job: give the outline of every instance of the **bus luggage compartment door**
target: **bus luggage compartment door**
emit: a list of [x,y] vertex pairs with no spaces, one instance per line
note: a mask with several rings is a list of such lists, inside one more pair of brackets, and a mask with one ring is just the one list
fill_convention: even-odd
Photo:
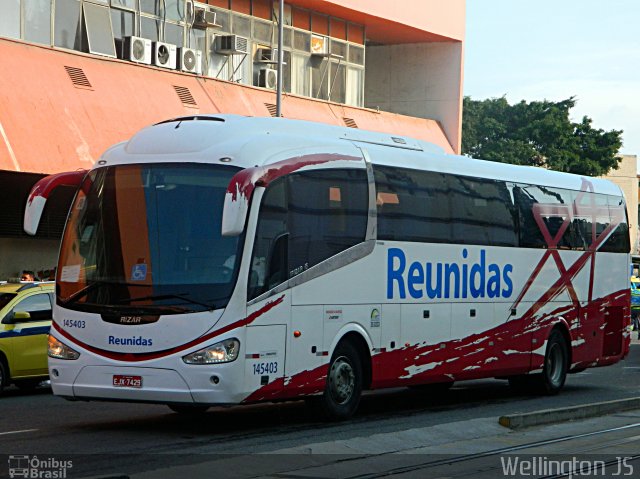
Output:
[[262,326],[250,326],[246,327],[245,370],[245,391],[253,392],[269,385],[269,394],[277,393],[282,390],[283,382],[277,380],[284,377],[285,365],[285,351],[286,325],[266,325]]

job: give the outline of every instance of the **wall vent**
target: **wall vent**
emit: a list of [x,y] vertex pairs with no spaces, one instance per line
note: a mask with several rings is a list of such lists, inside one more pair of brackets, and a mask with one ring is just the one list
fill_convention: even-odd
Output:
[[351,128],[358,128],[358,126],[355,121],[355,120],[351,118],[343,117],[344,124],[348,127]]
[[277,115],[277,105],[275,104],[268,103],[264,103],[267,109],[272,117],[276,117]]
[[64,67],[72,82],[76,87],[81,88],[92,89],[92,86],[84,72],[81,68],[66,66]]
[[176,93],[183,104],[183,105],[191,107],[198,107],[197,103],[192,95],[190,91],[187,87],[178,86],[174,85],[173,87]]

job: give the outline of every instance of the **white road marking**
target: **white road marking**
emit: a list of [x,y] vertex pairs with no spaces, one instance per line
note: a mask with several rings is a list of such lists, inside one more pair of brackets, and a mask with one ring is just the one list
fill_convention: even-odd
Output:
[[12,431],[4,432],[0,432],[0,436],[5,435],[15,434],[29,432],[37,431],[39,429],[28,429],[24,430]]

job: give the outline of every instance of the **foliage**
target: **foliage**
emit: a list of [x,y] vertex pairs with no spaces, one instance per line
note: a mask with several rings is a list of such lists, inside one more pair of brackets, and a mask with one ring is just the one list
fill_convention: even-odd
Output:
[[569,120],[569,112],[576,104],[575,96],[559,102],[545,101],[520,102],[511,106],[504,97],[476,101],[466,96],[464,100],[462,135],[462,154],[486,160],[508,163],[546,167],[550,169],[584,175],[595,176],[606,175],[612,168],[617,170],[620,159],[617,155],[622,143],[622,131],[616,130],[606,131],[592,127],[592,120],[586,116],[578,124]]

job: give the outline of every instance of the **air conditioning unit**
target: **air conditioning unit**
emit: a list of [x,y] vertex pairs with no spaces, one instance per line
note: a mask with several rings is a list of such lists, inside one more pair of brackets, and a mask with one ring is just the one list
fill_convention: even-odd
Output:
[[166,68],[175,69],[177,64],[177,52],[176,45],[162,42],[152,42],[152,61],[154,65]]
[[259,76],[258,85],[261,87],[272,89],[277,89],[277,71],[273,69],[267,68],[262,68],[259,72]]
[[187,48],[178,48],[177,51],[178,65],[178,69],[182,70],[182,71],[200,74],[202,73],[202,52],[198,50]]
[[193,26],[194,28],[205,29],[208,27],[217,27],[220,26],[216,24],[216,12],[212,11],[202,8],[196,8],[195,11]]
[[152,56],[152,43],[150,39],[133,36],[128,36],[124,38],[123,45],[123,58],[134,62],[146,64],[151,64]]
[[220,35],[215,38],[216,43],[215,48],[216,52],[224,55],[239,54],[249,54],[249,45],[248,38],[237,35]]

